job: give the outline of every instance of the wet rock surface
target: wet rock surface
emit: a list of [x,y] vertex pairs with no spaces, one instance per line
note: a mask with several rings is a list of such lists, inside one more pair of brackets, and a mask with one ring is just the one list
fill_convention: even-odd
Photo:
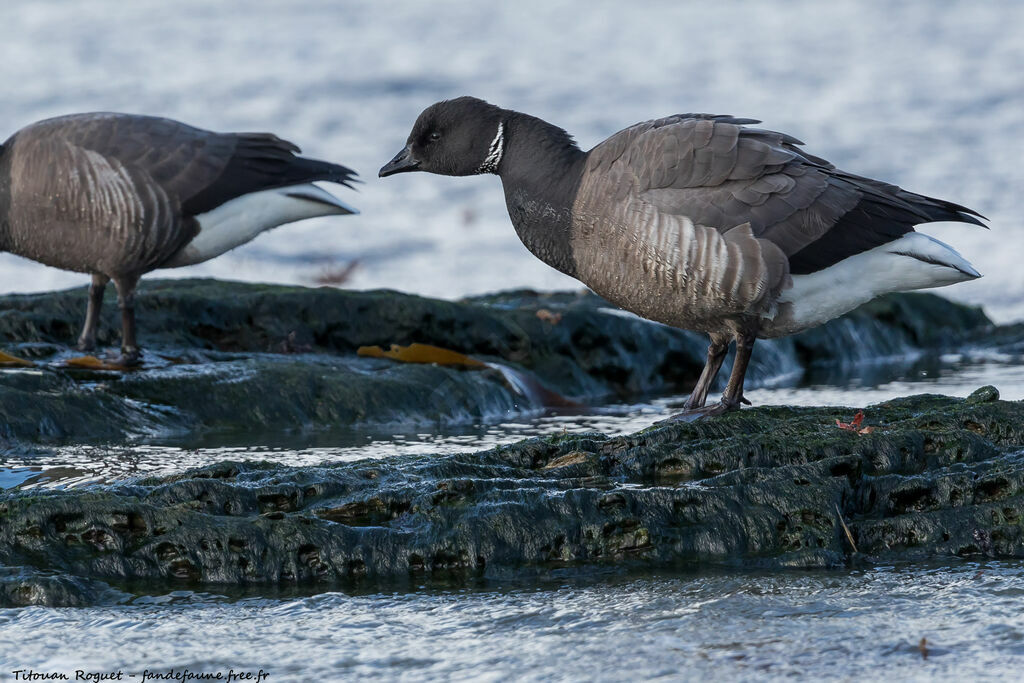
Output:
[[19,580],[0,578],[0,604],[71,604],[111,598],[96,581],[155,580],[191,588],[231,585],[300,585],[317,590],[376,581],[461,581],[546,576],[620,568],[667,569],[713,565],[769,569],[823,567],[947,557],[1024,557],[1024,403],[1000,401],[990,386],[964,400],[924,394],[868,407],[862,433],[836,427],[852,417],[853,409],[760,407],[692,424],[660,424],[633,435],[611,438],[595,434],[534,439],[484,452],[365,461],[296,468],[266,463],[226,462],[176,475],[82,490],[10,493],[0,498],[0,564],[19,568]]
[[131,598],[130,594],[116,590],[103,581],[79,577],[60,572],[42,571],[24,567],[0,567],[0,607],[17,607],[34,606],[57,607],[83,607],[96,604],[121,602]]
[[[0,335],[6,351],[38,361],[36,369],[0,371],[0,439],[18,443],[108,442],[140,437],[321,430],[341,425],[462,423],[544,408],[553,393],[584,403],[629,398],[657,392],[686,392],[691,388],[703,364],[707,341],[698,335],[655,324],[612,310],[598,297],[582,293],[540,294],[520,290],[453,303],[386,291],[361,292],[202,280],[144,280],[138,299],[139,334],[147,355],[143,369],[125,373],[65,369],[59,364],[70,357],[85,309],[86,289],[0,297]],[[770,378],[815,368],[844,373],[861,361],[992,338],[1019,345],[1024,330],[994,328],[981,311],[926,294],[907,294],[883,298],[824,326],[789,339],[759,343],[747,378],[752,387]],[[432,344],[499,365],[499,369],[470,370],[432,365],[413,365],[355,355],[361,345]],[[108,292],[98,342],[115,347],[119,338],[116,302]]]

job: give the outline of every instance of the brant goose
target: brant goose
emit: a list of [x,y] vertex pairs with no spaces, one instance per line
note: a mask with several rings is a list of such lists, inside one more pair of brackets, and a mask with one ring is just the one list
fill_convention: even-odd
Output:
[[[755,339],[788,335],[824,323],[881,294],[947,285],[980,277],[979,273],[948,245],[914,231],[913,225],[935,221],[956,221],[983,225],[973,210],[839,170],[828,161],[802,151],[800,141],[786,134],[746,126],[760,121],[708,114],[682,114],[640,123],[619,132],[584,153],[564,130],[532,116],[500,108],[470,96],[433,104],[419,115],[404,149],[379,171],[381,177],[414,170],[456,176],[493,173],[501,177],[511,221],[524,244],[542,261],[582,282],[611,302],[648,319],[710,335],[706,365],[679,418],[687,419],[735,410],[744,402],[743,381]],[[737,356],[720,403],[705,407],[706,397],[733,339]]]
[[117,289],[123,329],[121,365],[137,364],[140,354],[135,337],[134,294],[140,276],[155,269],[191,265],[214,258],[281,224],[318,216],[352,214],[358,212],[311,182],[331,181],[351,187],[356,174],[344,166],[297,156],[300,148],[269,133],[214,133],[164,118],[113,113],[87,113],[44,120],[21,129],[0,146],[0,249],[55,267],[92,274],[86,319],[78,344],[81,350],[94,349],[99,312],[106,284],[112,279]]

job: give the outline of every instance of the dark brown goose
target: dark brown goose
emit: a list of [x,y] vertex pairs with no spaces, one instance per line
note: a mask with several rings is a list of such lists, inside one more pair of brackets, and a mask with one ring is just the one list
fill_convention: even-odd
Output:
[[106,283],[113,279],[122,315],[122,364],[136,363],[140,355],[135,333],[134,294],[140,276],[154,269],[190,265],[211,259],[278,225],[318,216],[358,213],[312,181],[330,181],[350,186],[356,174],[344,166],[297,156],[300,148],[269,133],[214,133],[164,118],[112,113],[75,114],[42,121],[21,129],[0,146],[0,249],[55,267],[92,274],[87,316],[78,347],[90,351],[95,345],[98,316]]
[[[743,381],[755,339],[788,335],[826,322],[881,294],[947,285],[980,277],[979,273],[949,246],[915,231],[913,225],[941,220],[982,224],[973,210],[842,171],[799,148],[801,142],[786,134],[750,127],[757,120],[699,114],[682,114],[640,123],[613,135],[588,152],[581,151],[564,130],[531,116],[497,107],[476,98],[466,97],[434,104],[420,114],[403,150],[379,171],[382,177],[411,170],[448,175],[497,174],[502,180],[509,214],[520,239],[540,260],[581,281],[613,304],[655,321],[710,335],[707,363],[680,417],[691,417],[735,410],[744,402]],[[719,404],[705,407],[706,397],[733,339],[738,349],[728,385]]]

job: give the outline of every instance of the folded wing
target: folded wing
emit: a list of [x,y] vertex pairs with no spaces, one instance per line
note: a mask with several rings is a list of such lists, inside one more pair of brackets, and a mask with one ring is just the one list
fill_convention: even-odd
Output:
[[888,184],[842,172],[823,159],[802,151],[800,141],[783,133],[746,127],[757,120],[702,114],[681,114],[638,124],[609,138],[591,151],[591,163],[602,171],[608,199],[621,201],[630,196],[668,214],[686,216],[695,224],[710,226],[723,232],[747,222],[755,236],[777,245],[788,258],[792,274],[814,272],[854,255],[899,238],[920,223],[943,220],[981,224],[975,212],[950,202],[914,194]]

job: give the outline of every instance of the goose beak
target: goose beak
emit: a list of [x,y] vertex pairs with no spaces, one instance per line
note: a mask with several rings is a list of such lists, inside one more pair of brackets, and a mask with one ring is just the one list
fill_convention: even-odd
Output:
[[421,162],[412,155],[411,147],[407,146],[401,151],[394,158],[380,169],[378,176],[382,178],[399,173],[413,171],[417,169]]

